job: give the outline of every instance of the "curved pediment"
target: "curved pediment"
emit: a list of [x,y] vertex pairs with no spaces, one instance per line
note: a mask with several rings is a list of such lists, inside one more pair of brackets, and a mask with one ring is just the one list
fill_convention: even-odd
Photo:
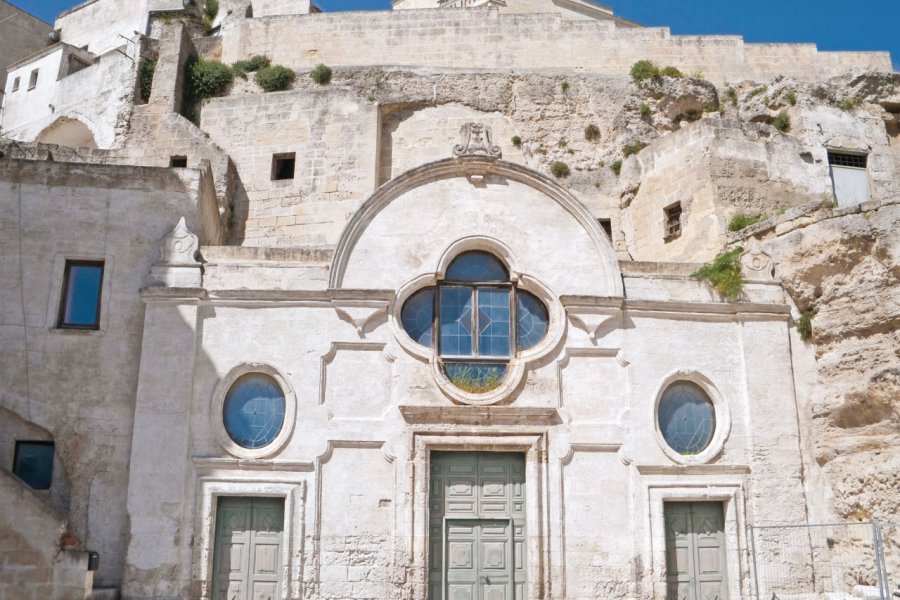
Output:
[[509,249],[522,273],[541,281],[557,295],[623,296],[623,286],[617,260],[610,242],[593,216],[571,193],[547,177],[525,167],[489,156],[465,156],[433,162],[409,171],[383,185],[357,211],[341,235],[332,266],[329,287],[352,289],[398,289],[415,277],[436,272],[448,248],[464,239],[475,238],[495,240]]

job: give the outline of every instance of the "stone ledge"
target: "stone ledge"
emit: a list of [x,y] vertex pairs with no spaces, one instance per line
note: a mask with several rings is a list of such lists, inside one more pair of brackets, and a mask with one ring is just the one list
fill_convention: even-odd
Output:
[[495,425],[510,426],[514,425],[547,426],[560,424],[562,420],[556,408],[525,407],[469,406],[422,406],[400,405],[398,409],[406,421],[411,424],[443,424],[482,425],[486,426]]

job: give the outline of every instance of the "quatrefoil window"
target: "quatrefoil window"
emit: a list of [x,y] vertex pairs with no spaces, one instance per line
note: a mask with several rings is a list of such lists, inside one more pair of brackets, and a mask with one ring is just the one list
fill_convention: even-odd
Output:
[[517,353],[534,347],[547,335],[549,320],[548,309],[536,296],[518,287],[511,279],[509,270],[503,262],[491,254],[483,251],[469,251],[459,255],[448,266],[444,280],[437,285],[421,289],[409,297],[402,307],[401,320],[403,328],[416,343],[433,348],[447,379],[462,391],[477,394],[490,392],[504,382],[510,362]]

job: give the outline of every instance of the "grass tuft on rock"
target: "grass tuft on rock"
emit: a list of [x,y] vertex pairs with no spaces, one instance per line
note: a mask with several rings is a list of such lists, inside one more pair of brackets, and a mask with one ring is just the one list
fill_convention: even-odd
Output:
[[296,77],[296,73],[292,70],[286,67],[279,65],[274,65],[261,68],[255,76],[255,80],[265,92],[270,92],[283,91],[289,89]]
[[584,136],[587,141],[595,142],[600,139],[600,131],[598,127],[594,124],[588,124],[584,130]]
[[333,74],[332,69],[324,64],[320,63],[310,72],[311,79],[316,83],[322,85],[328,84],[331,80]]
[[636,143],[627,145],[623,148],[622,153],[624,158],[627,158],[639,152],[648,145],[642,142],[638,142]]
[[522,140],[520,136],[518,135],[514,135],[511,139],[511,143],[512,143],[514,147],[519,148],[522,144]]
[[623,162],[621,159],[617,159],[610,165],[610,169],[613,171],[616,176],[620,175]]
[[744,229],[750,226],[760,222],[768,218],[768,216],[764,214],[752,215],[747,215],[743,213],[736,213],[731,219],[728,226],[729,231],[736,232]]
[[561,179],[569,176],[571,172],[569,166],[565,162],[561,161],[556,161],[551,164],[550,171],[552,175],[558,179]]
[[271,62],[269,57],[262,55],[256,55],[247,60],[241,60],[232,64],[232,68],[236,75],[246,78],[246,74],[250,72],[257,72],[262,69],[270,66]]
[[773,122],[773,126],[781,132],[785,133],[789,132],[791,128],[791,124],[790,117],[786,111],[780,111]]
[[153,79],[157,62],[155,60],[145,59],[141,61],[139,68],[139,86],[141,97],[144,101],[148,101],[151,95]]
[[802,312],[796,324],[798,333],[803,341],[809,341],[812,337],[812,326],[811,321],[815,314],[815,309],[810,309]]

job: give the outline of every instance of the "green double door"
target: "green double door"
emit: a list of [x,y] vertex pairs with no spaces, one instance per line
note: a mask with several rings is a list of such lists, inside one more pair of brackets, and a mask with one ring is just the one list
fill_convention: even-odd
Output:
[[218,501],[213,569],[213,600],[281,600],[283,569],[282,559],[284,520],[284,500],[280,498],[261,498],[221,497]]
[[727,586],[723,504],[714,502],[671,502],[664,505],[666,536],[667,600],[728,600]]
[[524,600],[526,591],[525,536],[525,461],[524,454],[480,452],[432,452],[430,469],[429,578],[430,600]]

